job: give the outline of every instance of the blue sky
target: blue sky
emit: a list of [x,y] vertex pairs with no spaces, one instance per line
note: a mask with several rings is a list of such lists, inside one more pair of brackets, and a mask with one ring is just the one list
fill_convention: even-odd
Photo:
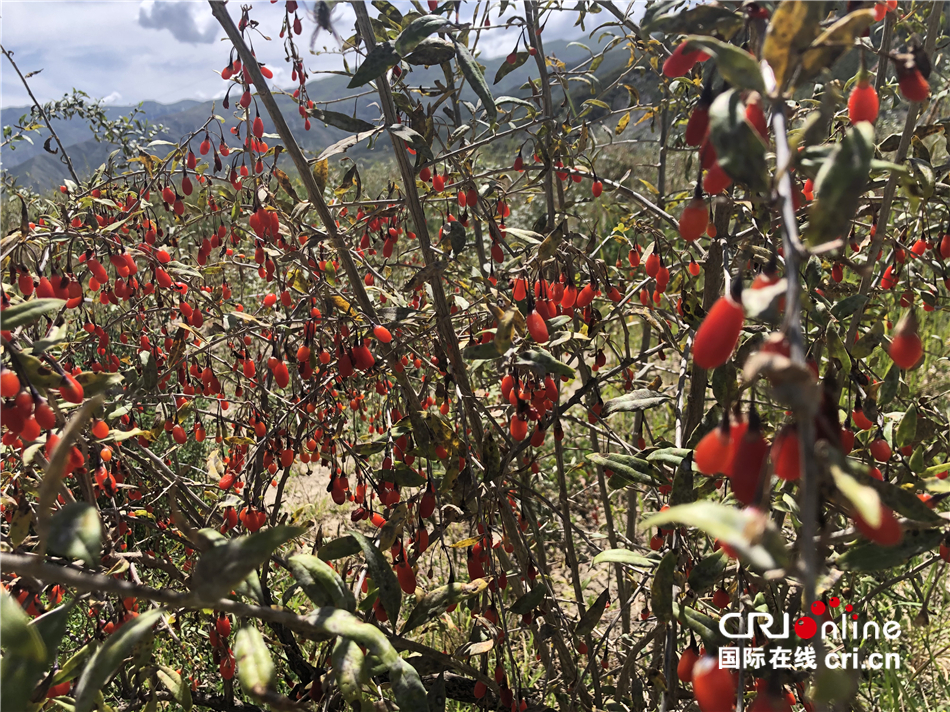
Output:
[[[169,103],[184,99],[205,100],[222,96],[226,85],[215,72],[226,64],[229,50],[206,2],[169,2],[154,0],[116,0],[109,2],[74,0],[1,0],[2,45],[15,53],[15,60],[23,73],[43,69],[29,81],[40,102],[60,98],[74,87],[111,104],[126,105],[145,100]],[[252,17],[260,21],[262,31],[273,38],[271,42],[255,41],[257,56],[274,69],[276,85],[287,87],[290,83],[279,34],[284,2],[273,4],[267,0],[253,3]],[[0,101],[4,107],[26,105],[30,101],[18,78],[3,59]],[[582,38],[579,28],[573,28],[574,13],[554,13],[545,29],[546,38]],[[484,35],[480,45],[487,56],[508,54],[516,37],[511,31],[499,29]],[[335,6],[332,19],[342,35],[348,36],[353,23],[353,10],[344,2]],[[342,67],[338,53],[306,56],[309,71]],[[326,45],[335,50],[337,45],[331,36],[322,33],[317,43],[318,49]],[[306,46],[313,24],[300,13],[305,25],[301,45]],[[227,5],[235,18],[240,13],[240,3],[233,0]],[[462,20],[470,18],[474,3],[468,3]]]

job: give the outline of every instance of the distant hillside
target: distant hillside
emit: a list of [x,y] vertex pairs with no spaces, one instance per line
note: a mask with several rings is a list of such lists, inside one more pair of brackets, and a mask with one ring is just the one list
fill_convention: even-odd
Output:
[[[46,153],[42,147],[48,133],[31,134],[34,144],[20,142],[16,149],[3,151],[3,168],[21,183],[38,190],[46,190],[59,184],[67,174],[59,156]],[[219,115],[229,117],[237,98],[232,90],[232,109],[225,110],[217,103],[188,100],[169,105],[143,102],[144,119],[150,123],[164,125],[168,132],[158,138],[176,141],[204,123],[214,108]],[[55,129],[66,147],[76,171],[86,176],[101,165],[116,146],[92,140],[87,124],[81,119],[54,122]],[[277,96],[278,102],[295,136],[305,150],[316,153],[349,134],[311,118],[311,131],[305,131],[296,106],[288,96]],[[345,87],[350,80],[343,76],[331,75],[311,82],[308,86],[309,97],[316,103],[333,100],[353,92]],[[513,71],[491,88],[495,96],[527,97],[530,93],[523,86],[530,70],[520,69]],[[349,102],[328,106],[334,111],[355,114],[358,118],[373,122],[380,116],[373,95]],[[590,56],[586,50],[563,40],[549,42],[545,50],[572,68]],[[610,53],[596,72],[606,87],[619,74],[626,62],[627,54],[618,48]],[[413,70],[413,84],[434,85],[436,80],[445,83],[440,67],[420,68]],[[485,76],[491,84],[505,57],[479,59],[486,67]],[[1,118],[4,126],[16,123],[29,108],[3,108]],[[590,96],[588,86],[578,83],[572,85],[571,96],[578,102]],[[355,158],[372,161],[372,151],[363,146],[350,151]],[[110,119],[128,114],[134,107],[106,107]],[[474,103],[478,100],[467,86],[461,99]],[[262,110],[266,133],[275,129]],[[555,87],[555,97],[559,104],[564,97],[559,87]],[[577,40],[593,48],[597,44],[581,36]],[[387,141],[382,150],[389,151]],[[225,128],[226,137],[233,140]]]

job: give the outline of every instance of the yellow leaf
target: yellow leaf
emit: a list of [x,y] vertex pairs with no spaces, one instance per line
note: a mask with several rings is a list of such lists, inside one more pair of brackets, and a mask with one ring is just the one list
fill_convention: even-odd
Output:
[[631,117],[630,112],[627,112],[618,122],[615,129],[615,135],[620,135],[625,129],[629,123]]
[[321,192],[325,189],[328,181],[328,159],[324,159],[314,164],[313,173],[314,178]]

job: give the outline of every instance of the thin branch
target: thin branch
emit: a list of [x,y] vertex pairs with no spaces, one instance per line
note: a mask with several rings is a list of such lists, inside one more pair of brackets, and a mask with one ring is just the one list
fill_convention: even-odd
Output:
[[59,147],[62,159],[66,165],[74,182],[78,185],[80,181],[74,169],[70,158],[57,134],[53,128],[50,120],[44,108],[38,101],[30,88],[25,76],[21,72],[12,57],[13,53],[0,46],[0,50],[13,67],[22,82],[34,105],[40,114],[46,124],[48,129]]

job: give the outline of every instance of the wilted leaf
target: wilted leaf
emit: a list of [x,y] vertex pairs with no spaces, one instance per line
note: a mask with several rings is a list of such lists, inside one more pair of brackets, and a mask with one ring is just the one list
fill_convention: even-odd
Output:
[[801,53],[814,40],[820,29],[820,23],[824,15],[824,3],[801,0],[784,0],[772,14],[763,46],[762,55],[768,62],[774,73],[777,86],[781,89],[791,78],[800,61]]
[[526,63],[530,55],[528,51],[524,51],[515,53],[515,62],[508,62],[507,57],[500,65],[493,80],[493,84],[497,84],[506,76]]
[[331,655],[331,659],[338,686],[341,694],[346,701],[357,709],[361,709],[363,698],[361,688],[362,678],[366,676],[364,672],[365,657],[358,644],[347,638],[339,638],[335,644]]
[[803,52],[798,80],[802,82],[817,75],[826,68],[830,67],[844,54],[851,50],[855,42],[875,20],[875,9],[867,8],[855,10],[833,24],[814,40],[811,46]]
[[402,635],[426,623],[439,617],[451,605],[460,603],[484,591],[488,587],[488,582],[481,578],[465,583],[454,582],[437,588],[427,593],[421,597],[407,618],[402,630]]

